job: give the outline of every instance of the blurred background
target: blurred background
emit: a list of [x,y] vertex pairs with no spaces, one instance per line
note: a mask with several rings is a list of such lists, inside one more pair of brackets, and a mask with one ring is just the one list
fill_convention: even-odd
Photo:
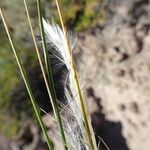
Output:
[[[85,93],[86,100],[90,107],[89,108],[92,120],[92,124],[98,141],[102,139],[108,146],[112,150],[150,150],[149,136],[150,130],[150,7],[149,0],[60,0],[62,11],[67,29],[75,34],[78,38],[78,49],[74,56],[78,69],[82,86]],[[1,20],[0,18],[0,150],[46,150],[47,148],[38,125],[36,121],[28,95],[21,77]],[[36,55],[24,8],[23,1],[19,0],[0,0],[0,6],[3,11],[20,57],[27,71],[34,94],[40,107],[47,112],[52,114],[51,109]],[[54,21],[59,24],[59,20],[54,0],[43,0],[42,3],[44,17],[50,21]],[[38,23],[36,2],[35,0],[27,1],[35,33],[38,36],[40,32]],[[54,122],[43,113],[43,119],[55,143],[59,143],[59,141],[50,130],[54,126]],[[100,141],[100,149],[104,150],[108,148]],[[62,149],[58,145],[57,149]]]

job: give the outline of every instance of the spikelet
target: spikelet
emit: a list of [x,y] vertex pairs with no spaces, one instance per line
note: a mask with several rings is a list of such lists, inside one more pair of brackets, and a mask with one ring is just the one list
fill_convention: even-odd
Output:
[[[46,35],[46,41],[48,45],[50,59],[53,59],[52,64],[54,69],[56,68],[58,72],[58,69],[64,69],[66,74],[64,87],[65,95],[67,103],[67,106],[69,106],[69,112],[68,110],[66,114],[66,109],[64,109],[65,113],[63,113],[63,120],[66,131],[67,138],[70,144],[73,149],[83,149],[83,147],[87,147],[84,145],[86,145],[84,141],[83,140],[84,134],[84,130],[82,117],[79,106],[76,100],[75,100],[78,96],[77,88],[76,87],[74,81],[74,76],[71,71],[72,56],[68,53],[67,45],[66,41],[66,37],[65,37],[63,32],[58,25],[54,24],[50,24],[48,23],[43,19],[44,30]],[[68,38],[71,45],[72,54],[74,50],[75,52],[76,46],[76,41],[74,37],[68,34]]]
[[[68,54],[67,50],[67,46],[66,42],[65,37],[62,31],[58,25],[54,24],[51,25],[49,24],[43,19],[44,30],[46,34],[47,40],[47,45],[48,43],[51,47],[52,48],[52,47],[55,49],[50,49],[53,51],[51,53],[60,61],[61,61],[62,64],[66,66],[68,70],[70,69],[71,61],[70,55]],[[75,48],[73,43],[72,49],[73,48],[74,49]],[[70,41],[71,43],[73,42],[71,41]]]

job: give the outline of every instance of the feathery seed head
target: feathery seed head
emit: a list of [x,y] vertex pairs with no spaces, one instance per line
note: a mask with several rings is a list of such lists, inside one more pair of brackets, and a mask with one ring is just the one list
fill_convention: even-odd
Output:
[[[71,59],[72,59],[67,49],[66,37],[65,36],[63,32],[58,25],[54,24],[51,24],[47,23],[43,18],[43,23],[46,36],[46,40],[47,44],[49,44],[52,48],[53,46],[54,50],[52,50],[52,54],[59,60],[61,61],[61,63],[67,67],[67,70],[70,70],[71,64]],[[70,42],[72,46],[71,45],[72,51],[74,51],[75,47],[76,44],[75,44],[73,36],[69,36]]]

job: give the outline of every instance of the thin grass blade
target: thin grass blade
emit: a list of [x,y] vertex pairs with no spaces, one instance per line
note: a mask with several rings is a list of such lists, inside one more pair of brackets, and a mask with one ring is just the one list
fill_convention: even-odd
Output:
[[[78,76],[75,65],[73,58],[71,61],[72,61],[71,64],[72,64],[71,68],[71,72],[73,75],[71,76],[74,76],[74,79],[76,86],[79,96],[79,102],[81,109],[83,117],[85,128],[87,136],[86,136],[88,139],[88,143],[89,149],[97,149],[96,143],[94,135],[91,124],[89,120],[89,118],[87,114],[86,108],[83,100],[82,94],[80,89],[80,85]],[[62,15],[60,8],[60,6],[58,0],[55,0],[56,5],[57,7],[58,13],[60,20],[62,28],[63,31],[66,38],[66,41],[68,52],[69,53],[71,58],[72,58],[72,52],[71,48],[67,35]]]
[[44,126],[42,119],[40,115],[40,110],[37,104],[36,103],[35,99],[32,92],[26,72],[23,66],[22,65],[17,52],[12,39],[8,28],[3,14],[1,8],[0,9],[0,14],[5,28],[9,41],[13,51],[15,57],[21,74],[26,87],[28,93],[31,100],[31,102],[33,106],[35,113],[40,125],[44,135],[45,136],[48,147],[51,150],[53,150],[54,146],[53,147],[53,142],[50,140],[47,134],[47,132]]
[[38,17],[39,17],[40,28],[42,40],[43,47],[45,60],[46,67],[46,71],[48,76],[48,80],[51,93],[52,99],[52,105],[54,106],[53,110],[54,110],[55,117],[57,121],[58,126],[60,130],[60,133],[62,138],[62,142],[65,150],[69,149],[68,148],[66,139],[63,126],[62,121],[59,110],[57,99],[57,97],[54,84],[52,71],[50,61],[48,58],[48,50],[47,48],[45,34],[43,25],[42,16],[41,0],[37,0]]

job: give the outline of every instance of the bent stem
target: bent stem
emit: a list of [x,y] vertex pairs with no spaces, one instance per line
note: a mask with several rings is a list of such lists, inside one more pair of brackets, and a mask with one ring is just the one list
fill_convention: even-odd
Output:
[[52,71],[50,61],[48,58],[48,50],[47,48],[45,34],[43,25],[42,16],[41,0],[37,0],[38,15],[39,19],[40,27],[41,34],[43,47],[44,53],[45,62],[46,66],[46,73],[47,71],[49,85],[52,98],[51,100],[55,117],[57,121],[58,127],[59,125],[60,132],[62,139],[63,145],[65,150],[69,149],[68,148],[66,139],[63,126],[62,121],[59,110],[57,99],[57,97],[54,84]]
[[8,38],[14,54],[16,60],[19,68],[20,70],[21,75],[25,84],[27,91],[31,100],[31,102],[33,106],[35,113],[41,127],[43,133],[46,139],[47,144],[49,149],[52,150],[54,149],[53,143],[49,138],[47,134],[47,132],[44,126],[42,119],[40,115],[40,110],[37,104],[36,103],[35,99],[32,92],[30,84],[29,83],[29,79],[28,81],[27,75],[23,66],[22,65],[15,47],[10,34],[3,14],[1,8],[0,9],[0,14],[5,28]]
[[64,35],[66,39],[67,46],[68,52],[70,56],[72,59],[71,58],[72,63],[71,61],[72,66],[71,70],[74,76],[75,81],[79,96],[79,102],[83,117],[85,128],[88,140],[88,144],[89,148],[93,150],[97,149],[96,143],[94,135],[91,124],[89,121],[89,120],[86,109],[83,99],[82,94],[80,89],[80,85],[78,76],[75,65],[73,58],[72,58],[72,53],[69,41],[67,35],[66,29],[65,28],[63,19],[62,14],[60,8],[60,6],[58,0],[55,0],[55,1],[57,8],[58,13],[60,20],[63,32],[64,32]]

